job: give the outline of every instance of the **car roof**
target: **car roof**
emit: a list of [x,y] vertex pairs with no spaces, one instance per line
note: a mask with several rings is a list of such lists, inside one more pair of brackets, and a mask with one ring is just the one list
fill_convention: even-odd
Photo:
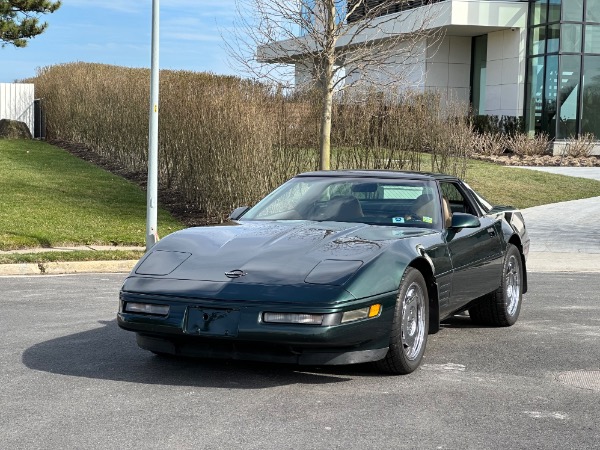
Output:
[[444,174],[424,172],[385,170],[336,170],[332,171],[320,171],[308,172],[297,175],[296,177],[316,177],[347,178],[351,177],[366,178],[405,179],[430,181],[435,180],[458,180],[458,178],[454,176]]

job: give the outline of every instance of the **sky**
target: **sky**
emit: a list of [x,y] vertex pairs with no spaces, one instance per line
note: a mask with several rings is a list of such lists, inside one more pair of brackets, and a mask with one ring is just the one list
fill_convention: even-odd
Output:
[[[55,13],[42,16],[40,20],[48,22],[48,28],[44,33],[29,41],[26,48],[16,48],[10,45],[0,48],[0,82],[13,82],[35,76],[37,68],[72,62],[96,62],[131,67],[150,67],[151,48],[152,0],[63,0],[62,5]],[[160,0],[160,69],[206,71],[218,74],[237,74],[230,64],[221,35],[227,35],[226,31],[233,26],[235,11],[235,0]]]

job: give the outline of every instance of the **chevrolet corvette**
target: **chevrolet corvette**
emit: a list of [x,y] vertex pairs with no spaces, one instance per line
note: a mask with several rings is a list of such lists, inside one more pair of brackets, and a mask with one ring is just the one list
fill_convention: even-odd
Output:
[[529,239],[521,212],[510,206],[493,206],[461,180],[448,175],[413,172],[377,171],[324,171],[299,174],[272,192],[254,206],[236,208],[227,224],[192,228],[170,234],[151,248],[133,269],[121,287],[118,326],[135,333],[139,347],[158,354],[280,362],[309,365],[372,363],[383,372],[406,375],[421,365],[429,334],[439,332],[441,320],[465,311],[476,324],[503,327],[516,323],[527,286],[526,260],[529,248]]

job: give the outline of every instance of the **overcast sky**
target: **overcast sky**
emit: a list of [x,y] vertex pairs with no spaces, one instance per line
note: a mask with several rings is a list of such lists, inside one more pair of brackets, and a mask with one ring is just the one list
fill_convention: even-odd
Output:
[[[151,12],[152,0],[63,0],[61,8],[54,13],[42,17],[49,25],[47,31],[31,40],[26,48],[16,48],[9,46],[0,49],[0,82],[11,82],[34,76],[38,67],[78,61],[103,63],[133,67],[150,67]],[[166,69],[208,71],[218,74],[232,74],[236,72],[227,63],[228,59],[221,38],[232,25],[234,18],[234,0],[160,0],[160,67]]]

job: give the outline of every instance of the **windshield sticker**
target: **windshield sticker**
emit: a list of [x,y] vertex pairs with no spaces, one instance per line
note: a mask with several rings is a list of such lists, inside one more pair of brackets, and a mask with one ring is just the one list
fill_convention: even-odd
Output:
[[433,219],[432,218],[427,216],[423,216],[422,221],[426,223],[431,223],[429,224],[433,223]]
[[396,224],[400,224],[405,223],[405,221],[404,217],[394,217],[393,219],[392,217],[392,222]]

